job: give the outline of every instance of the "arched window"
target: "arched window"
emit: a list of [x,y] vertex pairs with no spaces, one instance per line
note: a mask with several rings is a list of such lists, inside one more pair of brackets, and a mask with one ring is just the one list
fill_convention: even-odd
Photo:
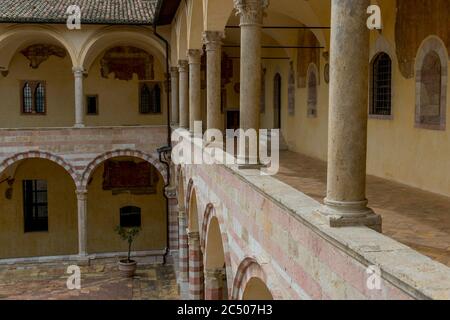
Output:
[[144,83],[141,87],[140,94],[140,113],[142,114],[146,114],[150,113],[151,107],[151,93],[149,88],[147,84]]
[[159,85],[157,84],[156,84],[152,92],[152,113],[161,113],[161,90]]
[[120,226],[126,228],[137,227],[141,227],[141,208],[133,206],[127,206],[120,209]]
[[442,42],[439,38],[433,36],[424,41],[416,59],[416,127],[420,127],[428,129],[441,130],[445,130],[446,120],[447,69],[448,58],[448,54],[446,49]]
[[311,64],[308,70],[307,89],[307,116],[313,118],[317,117],[317,68],[315,65]]
[[39,83],[36,88],[35,93],[35,99],[36,113],[45,113],[45,87],[40,83]]
[[281,86],[282,82],[281,75],[277,73],[274,78],[274,91],[273,95],[274,103],[274,128],[276,129],[280,129],[281,127]]
[[370,113],[371,115],[384,116],[392,116],[392,100],[391,102],[392,92],[391,84],[392,82],[392,61],[388,54],[383,52],[379,54],[373,59],[371,74],[372,72],[371,84],[372,92],[371,90]]
[[32,91],[30,86],[28,82],[26,82],[23,87],[23,113],[32,113],[33,111],[32,95]]

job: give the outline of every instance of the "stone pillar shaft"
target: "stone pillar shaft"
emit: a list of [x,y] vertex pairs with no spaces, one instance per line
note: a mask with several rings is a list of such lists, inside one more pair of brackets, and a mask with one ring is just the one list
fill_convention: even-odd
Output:
[[83,80],[84,70],[81,68],[74,68],[73,71],[74,75],[75,93],[75,127],[84,127],[84,101],[83,84]]
[[200,239],[199,232],[188,232],[189,252],[189,294],[191,300],[204,300],[204,285],[203,262],[203,257],[200,248]]
[[[240,78],[240,128],[244,130],[252,129],[256,130],[257,135],[257,144],[259,145],[260,111],[261,87],[261,44],[263,15],[264,9],[268,4],[268,0],[234,0],[235,7],[240,17],[241,43]],[[258,160],[259,146],[256,150],[257,155],[247,156],[248,148],[243,148],[246,146],[245,139],[245,135],[241,135],[239,142],[239,159],[245,159],[252,164],[256,164]]]
[[207,64],[207,129],[217,129],[223,131],[223,120],[221,112],[221,69],[222,47],[222,39],[224,36],[223,32],[213,31],[206,31],[203,35],[203,39],[206,46]]
[[180,60],[179,63],[179,126],[182,128],[189,129],[189,81],[188,62],[185,60]]
[[184,210],[179,210],[178,222],[179,224],[178,230],[179,232],[179,277],[181,282],[189,282],[189,254],[188,239],[187,232],[186,215]]
[[179,123],[179,75],[178,68],[174,67],[172,68],[171,69],[171,115],[172,113],[171,120],[171,124],[174,125],[178,125]]
[[332,0],[331,37],[330,60],[331,66],[330,83],[328,155],[328,171],[327,194],[325,201],[325,212],[330,218],[331,224],[335,226],[359,224],[364,224],[378,229],[377,225],[381,224],[380,219],[368,208],[365,193],[366,169],[367,129],[368,110],[367,106],[368,98],[367,91],[368,85],[369,31],[366,25],[367,16],[366,12],[371,0]]
[[192,49],[188,51],[189,65],[189,128],[192,133],[194,130],[194,121],[201,121],[201,57],[202,51],[200,50]]
[[224,300],[223,293],[223,269],[206,269],[205,272],[205,300]]
[[76,192],[77,198],[78,222],[78,238],[79,256],[87,256],[87,191],[84,190]]

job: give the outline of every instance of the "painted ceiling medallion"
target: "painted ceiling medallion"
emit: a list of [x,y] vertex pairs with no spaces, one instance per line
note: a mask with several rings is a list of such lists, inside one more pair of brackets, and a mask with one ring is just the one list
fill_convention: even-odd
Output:
[[54,45],[46,44],[37,44],[26,47],[21,53],[30,61],[30,68],[37,69],[40,65],[40,64],[47,60],[52,55],[56,56],[63,59],[66,55],[66,51],[64,49]]

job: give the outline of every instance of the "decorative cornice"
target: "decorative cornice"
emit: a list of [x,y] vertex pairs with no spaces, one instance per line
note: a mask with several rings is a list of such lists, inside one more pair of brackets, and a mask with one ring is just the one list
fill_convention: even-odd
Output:
[[189,65],[187,60],[179,60],[178,64],[179,72],[182,73],[187,73],[189,69],[188,70],[189,66]]
[[224,32],[218,31],[204,31],[203,34],[202,39],[203,37],[203,42],[206,46],[206,51],[215,51],[220,49],[222,45],[222,40],[225,36]]
[[187,55],[189,60],[189,64],[200,64],[201,62],[202,50],[198,49],[190,49],[187,51]]
[[269,4],[269,0],[234,0],[234,6],[237,11],[237,13],[240,17],[240,26],[247,25],[262,25],[263,22],[264,10]]

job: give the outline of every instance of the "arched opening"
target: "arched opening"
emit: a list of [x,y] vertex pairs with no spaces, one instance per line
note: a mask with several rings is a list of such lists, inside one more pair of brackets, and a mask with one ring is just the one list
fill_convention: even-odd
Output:
[[[205,299],[210,300],[228,300],[227,272],[225,260],[224,246],[218,218],[214,216],[210,220],[209,225],[207,228],[207,233],[205,243]],[[212,207],[210,210],[214,210]]]
[[274,103],[273,101],[274,115],[274,129],[281,129],[281,105],[282,99],[281,94],[282,96],[281,88],[282,90],[282,83],[281,74],[277,73],[274,78],[274,90],[273,95]]
[[0,173],[0,259],[13,258],[47,256],[71,255],[78,253],[77,210],[76,189],[74,180],[66,169],[57,163],[43,158],[27,158],[11,164]]
[[248,281],[248,282],[244,290],[243,297],[242,295],[242,300],[273,300],[273,297],[266,285],[261,279],[254,277]]
[[164,197],[164,179],[160,172],[150,162],[131,156],[120,156],[107,159],[96,166],[88,177],[87,184],[87,230],[88,253],[105,253],[126,251],[127,246],[114,231],[117,226],[131,227],[140,227],[141,231],[133,245],[133,251],[158,252],[162,254],[167,245],[167,228],[166,201]]

